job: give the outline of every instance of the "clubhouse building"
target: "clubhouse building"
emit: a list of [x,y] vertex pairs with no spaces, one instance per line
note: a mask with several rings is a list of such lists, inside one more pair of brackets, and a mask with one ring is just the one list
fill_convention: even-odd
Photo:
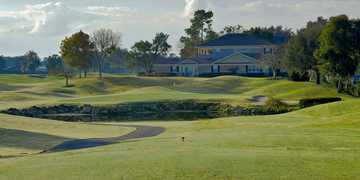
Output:
[[158,59],[154,64],[154,72],[160,74],[171,74],[181,76],[195,76],[217,74],[228,74],[251,75],[266,75],[270,73],[268,68],[264,67],[259,63],[264,55],[269,53],[273,53],[277,45],[271,43],[263,39],[254,36],[242,34],[227,34],[215,40],[202,44],[197,47],[197,57],[186,59]]

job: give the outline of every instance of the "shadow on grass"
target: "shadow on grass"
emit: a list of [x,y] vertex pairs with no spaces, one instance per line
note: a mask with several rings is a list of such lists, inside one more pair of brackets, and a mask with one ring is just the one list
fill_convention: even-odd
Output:
[[71,139],[63,137],[50,135],[46,134],[31,132],[19,130],[0,128],[0,148],[17,148],[21,149],[38,150],[40,151],[54,146],[63,142],[71,140]]

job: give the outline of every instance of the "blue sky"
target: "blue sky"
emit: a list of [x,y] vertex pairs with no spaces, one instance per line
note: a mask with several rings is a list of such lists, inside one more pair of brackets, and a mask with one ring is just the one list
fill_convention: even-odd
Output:
[[183,33],[183,29],[189,25],[189,19],[194,10],[202,8],[214,11],[215,15],[214,29],[219,30],[226,25],[240,24],[246,27],[255,26],[281,25],[295,29],[302,27],[309,20],[313,20],[320,16],[327,17],[340,14],[347,14],[353,18],[360,18],[360,0],[257,0],[53,0],[0,0],[0,54],[12,56],[24,54],[27,50],[34,50],[44,57],[58,52],[59,44],[64,37],[80,30],[91,33],[96,29],[102,27],[111,28],[122,33],[122,46],[127,49],[135,42],[141,40],[151,40],[156,32],[165,32],[171,35],[170,42],[173,46],[173,51],[177,52],[179,48],[178,40]]

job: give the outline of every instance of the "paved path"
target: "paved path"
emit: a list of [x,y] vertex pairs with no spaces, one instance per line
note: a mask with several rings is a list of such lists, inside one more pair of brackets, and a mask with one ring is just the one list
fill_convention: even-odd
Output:
[[101,138],[83,139],[79,139],[67,141],[50,149],[43,152],[44,153],[59,152],[89,148],[108,145],[118,143],[122,141],[141,138],[151,137],[156,136],[164,132],[166,128],[160,127],[145,126],[127,125],[122,125],[102,124],[95,124],[98,125],[121,126],[124,127],[137,128],[132,132],[128,134],[122,136],[109,138]]

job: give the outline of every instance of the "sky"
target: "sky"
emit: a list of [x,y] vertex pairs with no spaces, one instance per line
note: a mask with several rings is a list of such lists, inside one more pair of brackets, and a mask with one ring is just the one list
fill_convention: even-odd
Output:
[[184,33],[184,29],[189,26],[189,21],[195,10],[202,9],[214,11],[214,29],[220,31],[224,26],[240,24],[245,27],[280,25],[296,30],[302,27],[310,20],[315,20],[318,16],[328,17],[341,14],[346,14],[352,18],[360,18],[360,0],[52,0],[0,0],[0,55],[13,56],[21,55],[30,50],[36,51],[42,58],[59,52],[59,45],[64,37],[81,30],[90,34],[100,28],[109,28],[122,34],[122,48],[129,48],[138,40],[152,40],[156,33],[163,32],[170,34],[169,41],[173,47],[172,52],[178,52],[180,46],[178,40]]

